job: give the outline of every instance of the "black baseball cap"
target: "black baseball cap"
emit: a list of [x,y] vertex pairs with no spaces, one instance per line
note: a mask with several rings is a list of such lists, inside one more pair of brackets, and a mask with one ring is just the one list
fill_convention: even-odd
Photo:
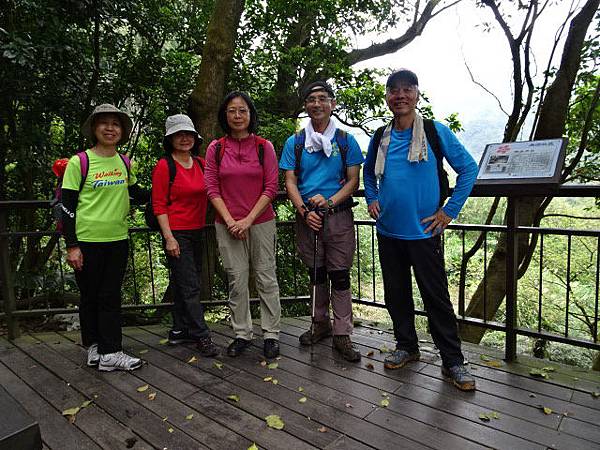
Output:
[[330,97],[335,98],[334,92],[331,86],[327,82],[323,81],[317,81],[310,84],[304,89],[303,94],[303,100],[305,100],[311,93],[319,91],[324,91],[328,93]]
[[418,78],[416,74],[410,70],[406,69],[401,69],[394,72],[388,77],[386,84],[386,89],[392,88],[399,83],[403,83],[412,86],[419,86]]

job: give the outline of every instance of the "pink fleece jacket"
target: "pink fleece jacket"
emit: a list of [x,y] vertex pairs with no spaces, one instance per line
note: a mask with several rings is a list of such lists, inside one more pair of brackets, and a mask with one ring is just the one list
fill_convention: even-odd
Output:
[[[242,139],[237,139],[226,137],[223,156],[218,168],[216,161],[216,139],[207,148],[206,157],[205,178],[209,199],[222,198],[230,213],[235,220],[245,219],[262,194],[274,200],[276,198],[278,186],[278,172],[277,159],[272,143],[267,140],[264,146],[263,166],[259,163],[255,134],[251,135]],[[275,217],[273,208],[271,204],[255,219],[254,224],[259,224],[271,220]],[[223,218],[217,215],[216,222],[224,224]]]

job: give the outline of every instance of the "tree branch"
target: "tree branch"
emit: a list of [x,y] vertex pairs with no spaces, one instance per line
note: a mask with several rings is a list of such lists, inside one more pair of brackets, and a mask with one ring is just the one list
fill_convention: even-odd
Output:
[[473,74],[463,54],[463,61],[470,77],[472,82],[483,89],[486,92],[494,98],[498,104],[500,110],[507,116],[509,116],[509,113],[504,109],[500,100],[492,91],[487,88],[481,83],[475,79]]
[[351,66],[359,62],[392,53],[402,48],[412,42],[416,37],[420,36],[429,20],[433,18],[433,10],[439,4],[441,0],[429,0],[426,5],[421,15],[408,29],[403,35],[394,39],[390,39],[383,43],[374,44],[365,48],[353,50],[347,53],[347,60]]

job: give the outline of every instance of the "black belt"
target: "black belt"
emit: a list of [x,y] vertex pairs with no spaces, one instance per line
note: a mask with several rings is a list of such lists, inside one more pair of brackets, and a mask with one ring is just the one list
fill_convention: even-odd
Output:
[[358,201],[353,201],[351,197],[340,204],[336,206],[327,209],[327,211],[328,215],[332,215],[352,208],[358,205]]

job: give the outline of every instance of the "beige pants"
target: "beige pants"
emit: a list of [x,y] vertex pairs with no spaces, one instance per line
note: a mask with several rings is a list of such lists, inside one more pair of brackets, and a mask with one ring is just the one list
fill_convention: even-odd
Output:
[[225,225],[216,223],[215,227],[219,250],[228,277],[229,287],[229,302],[232,314],[231,321],[236,337],[248,340],[252,339],[252,321],[250,310],[248,281],[251,266],[255,277],[257,290],[260,298],[261,326],[264,338],[279,339],[281,309],[278,284],[276,274],[275,250],[276,240],[276,231],[275,220],[251,226],[246,240],[234,239],[229,233]]

